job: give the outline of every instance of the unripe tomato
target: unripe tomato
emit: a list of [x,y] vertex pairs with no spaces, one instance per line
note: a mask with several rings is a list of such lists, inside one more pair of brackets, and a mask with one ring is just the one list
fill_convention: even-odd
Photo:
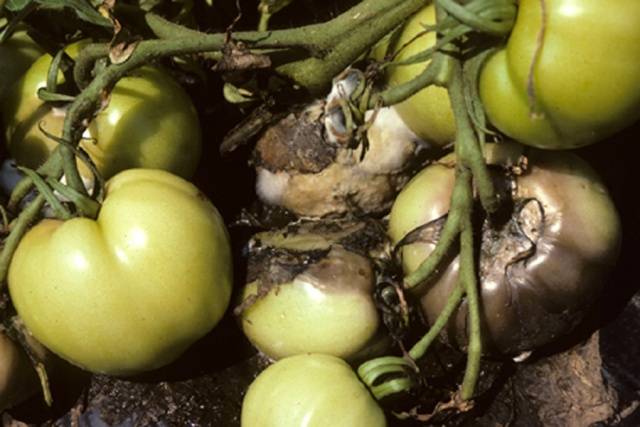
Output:
[[242,427],[325,427],[371,427],[386,426],[385,415],[373,397],[346,362],[333,356],[317,354],[305,354],[285,358],[266,368],[250,386],[244,399],[242,407],[241,423]]
[[131,169],[118,174],[107,183],[105,200],[97,219],[75,218],[65,222],[47,219],[34,226],[22,239],[11,262],[8,281],[12,301],[27,327],[40,342],[63,358],[89,371],[120,375],[131,374],[160,367],[176,359],[187,347],[214,327],[225,312],[231,293],[232,271],[229,241],[223,221],[215,207],[190,183],[163,170]]
[[[396,110],[408,126],[422,139],[437,146],[444,146],[454,141],[456,131],[454,118],[446,88],[434,86],[429,86],[418,92],[403,102],[395,105]],[[435,7],[432,3],[413,16],[405,25],[398,38],[393,40],[389,48],[390,52],[399,52],[395,58],[396,62],[405,60],[421,52],[435,44],[435,33],[431,32],[417,36],[425,31],[423,25],[433,25],[435,21]],[[430,62],[423,62],[409,65],[391,66],[388,73],[388,82],[391,87],[410,81],[423,71]]]
[[[104,177],[108,178],[125,169],[141,167],[163,169],[187,178],[194,174],[201,152],[201,133],[197,113],[189,97],[176,81],[158,68],[146,66],[132,72],[117,83],[111,93],[107,107],[92,120],[85,135],[89,139],[81,141],[81,147],[87,151]],[[52,108],[37,97],[37,90],[46,86],[47,73],[53,57],[47,54],[36,61],[21,80],[11,88],[4,102],[4,115],[9,152],[20,165],[35,168],[44,162],[57,143],[46,137],[39,129],[39,125],[53,135],[61,136],[65,114],[64,110]],[[67,54],[76,57],[84,43],[78,43],[67,48]],[[80,163],[80,172],[85,177],[90,177],[90,171]],[[59,85],[65,81],[60,72]]]
[[352,360],[361,357],[383,343],[380,332],[381,321],[373,296],[376,280],[373,264],[367,255],[340,243],[340,239],[353,240],[357,236],[368,235],[367,244],[375,246],[375,237],[364,228],[373,226],[365,223],[340,222],[314,223],[294,223],[294,225],[278,231],[261,233],[253,237],[249,255],[248,278],[251,282],[246,285],[242,295],[244,304],[248,304],[241,313],[242,329],[253,344],[270,358],[277,359],[301,353],[321,353]]
[[[522,151],[528,162],[526,170],[512,173],[496,172],[496,182],[510,193],[506,195],[501,218],[484,223],[478,269],[480,279],[483,332],[486,350],[511,354],[531,350],[571,331],[584,316],[601,291],[608,271],[615,265],[621,237],[620,222],[615,208],[606,189],[596,174],[583,160],[568,152],[549,152],[533,149]],[[432,224],[418,240],[401,248],[405,273],[413,272],[433,250],[442,223],[437,221],[448,213],[455,176],[454,157],[450,156],[420,172],[398,196],[390,214],[389,234],[396,243],[417,227]],[[420,294],[423,311],[430,322],[434,321],[441,311],[458,280],[459,262],[457,257],[442,267],[439,274]],[[448,342],[463,347],[466,343],[467,307],[464,301],[445,328],[444,337]],[[487,158],[500,159],[515,148],[509,144],[488,144]]]
[[516,23],[505,48],[491,57],[481,73],[480,94],[490,121],[503,133],[523,143],[543,148],[556,149],[573,148],[599,141],[640,118],[640,4],[637,0],[613,0],[604,2],[599,0],[559,0],[547,2],[544,35],[541,48],[533,70],[535,104],[532,111],[528,95],[530,72],[542,24],[541,2],[537,0],[520,0]]
[[38,46],[27,34],[25,30],[17,30],[10,38],[0,45],[0,100],[4,99],[5,91],[14,83],[19,80],[32,63],[41,56],[43,52]]

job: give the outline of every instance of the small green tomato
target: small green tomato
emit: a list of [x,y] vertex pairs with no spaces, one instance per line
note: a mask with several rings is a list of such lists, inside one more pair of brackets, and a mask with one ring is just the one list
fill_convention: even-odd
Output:
[[283,359],[265,369],[250,386],[244,399],[242,407],[241,427],[386,427],[385,415],[373,397],[346,362],[333,356],[316,354],[304,354]]
[[384,344],[380,332],[381,321],[373,296],[376,280],[372,263],[366,256],[342,245],[339,240],[354,233],[363,232],[363,224],[344,225],[337,235],[325,234],[314,228],[323,226],[311,223],[297,226],[292,230],[287,229],[255,236],[249,258],[249,281],[242,294],[244,307],[241,313],[242,328],[247,337],[258,349],[271,358],[276,359],[302,353],[322,353],[348,359],[358,358]]

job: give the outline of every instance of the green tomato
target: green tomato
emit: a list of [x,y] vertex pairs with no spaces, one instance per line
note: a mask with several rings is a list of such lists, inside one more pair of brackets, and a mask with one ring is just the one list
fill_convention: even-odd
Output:
[[35,226],[23,237],[11,262],[8,278],[10,294],[17,311],[34,337],[59,356],[89,371],[118,375],[128,375],[160,367],[176,359],[187,347],[214,327],[223,315],[229,302],[232,284],[231,256],[227,232],[218,211],[191,183],[162,170],[132,169],[119,173],[107,183],[105,199],[97,219],[79,218],[64,221],[45,219]]
[[6,90],[13,84],[18,81],[33,62],[41,56],[43,52],[39,47],[27,34],[25,30],[17,30],[10,38],[0,45],[0,100],[4,99]]
[[[90,123],[80,146],[87,151],[104,177],[108,178],[123,170],[131,168],[146,168],[163,169],[187,178],[192,176],[197,166],[201,151],[201,133],[197,113],[189,97],[178,83],[160,69],[147,66],[133,71],[116,84],[108,99],[108,104]],[[12,87],[4,102],[4,114],[9,152],[16,160],[19,165],[36,168],[45,161],[57,143],[46,137],[39,129],[39,124],[48,132],[60,137],[66,111],[52,108],[37,97],[37,90],[46,86],[47,73],[52,60],[51,55],[44,55],[34,63],[21,80]],[[73,57],[77,56],[84,43],[77,43],[67,48],[67,53]],[[80,172],[85,177],[91,177],[90,171],[81,163]],[[59,85],[65,81],[60,72]]]
[[[608,192],[595,172],[581,159],[569,152],[549,152],[512,144],[486,144],[486,154],[489,164],[511,164],[511,170],[495,173],[494,178],[499,188],[510,189],[505,195],[501,220],[484,223],[482,230],[478,269],[482,306],[483,337],[486,351],[512,354],[535,349],[571,331],[584,316],[602,291],[608,272],[615,266],[621,239],[620,219]],[[396,245],[411,231],[426,224],[431,224],[416,241],[401,248],[403,267],[406,274],[413,272],[433,252],[442,223],[438,223],[449,211],[451,194],[455,180],[455,158],[451,155],[421,171],[399,194],[390,213],[389,234]],[[445,306],[449,295],[458,283],[459,261],[458,256],[444,263],[435,279],[418,291],[423,311],[429,322],[434,322]],[[468,309],[464,301],[453,315],[442,336],[451,344],[464,348],[467,339]],[[520,166],[520,155],[527,156]]]
[[[395,105],[396,110],[409,128],[424,140],[437,146],[443,146],[454,142],[456,130],[454,118],[447,90],[441,87],[430,86],[423,89],[404,101]],[[435,7],[432,3],[413,16],[405,25],[398,38],[393,40],[388,48],[391,53],[398,52],[395,61],[405,60],[419,53],[435,44],[435,33],[431,32],[417,36],[424,31],[423,25],[433,25],[435,21]],[[391,66],[388,73],[388,84],[393,87],[407,82],[413,79],[425,69],[429,62],[423,62],[409,65]],[[374,55],[379,57],[385,43],[377,47]]]
[[503,133],[525,144],[550,149],[562,149],[583,146],[603,139],[640,118],[640,3],[636,0],[558,0],[547,2],[543,42],[533,68],[533,93],[536,103],[531,109],[528,92],[531,68],[542,27],[541,1],[536,0],[520,0],[516,23],[505,48],[490,58],[482,71],[480,81],[480,95],[490,121]]
[[385,415],[371,394],[346,362],[333,356],[317,354],[304,354],[283,359],[265,369],[250,386],[244,399],[242,407],[241,423],[242,427],[370,427],[386,426]]
[[[274,359],[302,353],[322,353],[344,358],[358,357],[373,344],[379,332],[380,320],[373,296],[375,282],[373,270],[369,259],[340,247],[334,247],[323,259],[314,263],[287,283],[279,283],[242,312],[242,329],[251,342],[266,355]],[[258,295],[260,287],[257,280],[245,286],[243,297],[245,301]]]

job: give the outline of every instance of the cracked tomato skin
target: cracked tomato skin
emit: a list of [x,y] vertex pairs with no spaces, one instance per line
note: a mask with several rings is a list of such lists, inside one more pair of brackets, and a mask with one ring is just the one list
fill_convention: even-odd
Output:
[[334,356],[319,354],[302,354],[282,359],[265,369],[250,386],[243,400],[241,422],[242,427],[325,427],[386,427],[385,415],[369,391],[346,362]]
[[21,241],[11,262],[8,281],[11,298],[19,314],[36,339],[63,358],[89,371],[117,375],[128,375],[161,367],[177,358],[186,348],[213,328],[223,315],[229,302],[232,284],[232,264],[227,233],[221,217],[215,207],[190,183],[165,171],[133,169],[118,174],[108,182],[106,197],[97,219],[77,218],[66,221],[46,219],[32,228]]
[[505,134],[522,143],[546,149],[563,149],[579,147],[599,141],[640,119],[640,4],[637,0],[556,0],[546,2],[546,19],[543,43],[533,70],[533,76],[536,116],[532,115],[527,90],[531,66],[541,28],[541,2],[537,0],[520,0],[516,23],[505,47],[490,58],[481,73],[479,85],[481,98],[491,123]]
[[[133,168],[145,168],[162,169],[189,179],[195,172],[201,155],[201,133],[198,115],[188,95],[181,86],[162,70],[155,67],[145,66],[133,71],[118,81],[108,99],[108,105],[91,121],[80,145],[88,153],[106,180],[122,170]],[[57,145],[40,131],[39,127],[56,136],[61,136],[65,115],[64,109],[53,108],[37,98],[37,90],[46,87],[47,73],[52,60],[51,56],[47,54],[38,59],[27,71],[23,78],[11,87],[3,101],[5,132],[9,152],[19,165],[36,168],[42,164]],[[88,42],[79,42],[69,46],[65,51],[72,57],[76,57],[81,49]],[[78,162],[82,177],[91,178],[91,173],[84,163]],[[58,85],[65,83],[61,72],[58,79]]]

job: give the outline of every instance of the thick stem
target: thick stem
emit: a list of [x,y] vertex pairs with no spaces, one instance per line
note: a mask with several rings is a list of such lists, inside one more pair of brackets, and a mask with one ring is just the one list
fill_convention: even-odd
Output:
[[[292,80],[297,84],[305,88],[312,94],[321,93],[330,85],[332,78],[353,62],[385,35],[411,15],[427,4],[428,0],[365,0],[332,20],[322,24],[316,24],[294,29],[263,32],[243,32],[233,33],[233,39],[246,43],[250,48],[280,48],[303,47],[313,53],[310,57],[276,66],[276,71]],[[171,23],[155,15],[149,14],[146,21],[157,36],[168,38],[185,37],[214,40],[220,49],[227,38],[227,34],[204,34]]]
[[90,82],[91,78],[91,74],[94,64],[98,59],[107,57],[109,53],[109,48],[107,44],[91,44],[84,47],[80,52],[76,60],[73,72],[75,82],[80,90],[84,89]]
[[493,182],[491,178],[471,120],[466,107],[462,63],[458,60],[450,57],[451,65],[451,78],[448,86],[451,105],[454,113],[456,125],[456,152],[459,162],[470,169],[483,207],[489,213],[494,213],[498,207],[498,200],[495,191]]
[[[463,383],[461,389],[461,398],[466,401],[473,397],[479,375],[482,350],[480,310],[480,305],[474,255],[473,228],[470,216],[462,222],[460,264],[460,285],[464,286],[468,308],[468,338],[467,361]],[[469,193],[471,196],[471,187],[469,184]]]
[[267,12],[261,12],[258,27],[258,31],[267,31],[269,26],[269,22],[272,15],[271,13]]
[[[325,41],[326,36],[324,26],[328,24],[315,24],[298,28],[267,31],[244,31],[232,33],[233,40],[244,43],[247,47],[255,49],[275,49],[302,48],[320,57],[323,49],[331,48]],[[227,33],[206,34],[169,21],[153,13],[149,13],[144,17],[147,23],[157,37],[169,40],[180,38],[187,38],[206,41],[212,48],[207,51],[197,52],[203,53],[207,56],[206,52],[221,51],[228,39]],[[216,58],[220,55],[216,52]]]
[[[429,2],[425,0],[406,0],[401,2],[389,0],[378,0],[372,1],[366,0],[328,24],[343,30],[339,38],[330,41],[336,44],[323,59],[311,58],[301,61],[282,65],[277,71],[287,76],[306,88],[311,94],[318,94],[325,90],[332,80],[326,76],[334,76],[356,60],[379,40],[410,16]],[[344,31],[347,27],[351,31]]]

